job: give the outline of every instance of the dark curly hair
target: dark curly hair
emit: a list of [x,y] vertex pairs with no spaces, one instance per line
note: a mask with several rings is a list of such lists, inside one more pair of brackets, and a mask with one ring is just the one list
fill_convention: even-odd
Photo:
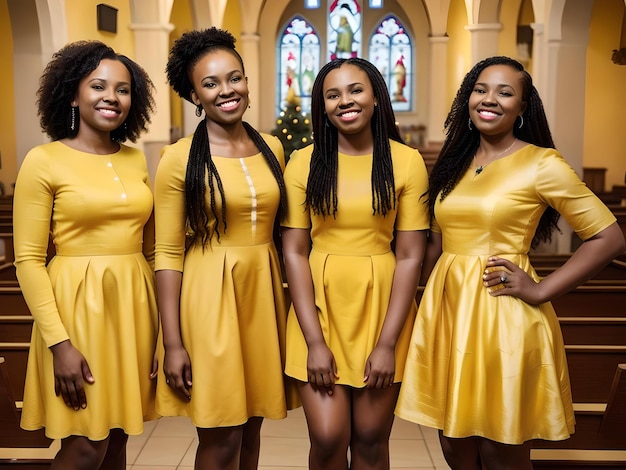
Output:
[[322,67],[316,77],[312,90],[312,126],[314,138],[312,154],[306,192],[306,204],[317,214],[336,216],[337,204],[338,129],[327,118],[324,113],[324,103],[323,84],[326,77],[330,72],[346,64],[353,65],[364,71],[370,79],[377,102],[371,122],[371,126],[374,138],[373,161],[371,176],[373,214],[380,214],[384,216],[395,206],[395,187],[393,169],[389,139],[403,142],[395,122],[395,118],[386,84],[379,70],[369,61],[359,58],[333,60]]
[[[226,200],[221,178],[213,161],[210,149],[210,139],[205,119],[198,124],[193,136],[186,170],[185,187],[185,204],[188,223],[193,233],[191,243],[199,243],[205,248],[215,232],[219,241],[221,220],[224,232],[227,228],[226,217]],[[237,58],[245,75],[243,60],[235,48],[235,39],[230,32],[213,27],[208,29],[185,32],[174,44],[170,52],[166,70],[167,77],[170,85],[180,97],[192,102],[191,95],[193,84],[190,79],[193,68],[203,56],[217,50],[226,50]],[[280,192],[280,203],[274,226],[274,237],[278,237],[279,223],[286,211],[286,190],[280,165],[276,157],[261,135],[246,122],[242,122],[247,133],[263,156],[277,182]],[[209,228],[209,219],[205,202],[207,180],[209,185],[210,207],[214,220],[213,225]],[[216,189],[222,202],[221,214],[218,214],[216,203]]]
[[[457,93],[445,122],[446,137],[439,156],[431,172],[428,192],[430,212],[434,215],[434,207],[437,196],[442,200],[452,191],[469,167],[480,144],[480,133],[474,126],[470,131],[468,124],[470,118],[468,106],[469,100],[475,84],[481,72],[488,67],[495,65],[506,65],[520,72],[522,77],[522,100],[528,104],[522,116],[524,124],[521,128],[514,126],[514,135],[519,139],[541,147],[555,148],[541,99],[532,81],[532,77],[525,70],[521,63],[508,57],[496,56],[479,61],[465,76]],[[550,241],[553,231],[558,228],[559,213],[553,207],[548,207],[541,218],[531,245],[534,249],[540,242]]]
[[117,53],[110,47],[99,41],[78,41],[66,45],[55,53],[42,74],[37,95],[38,99],[37,104],[41,127],[53,140],[76,137],[80,123],[75,124],[75,129],[71,130],[71,102],[76,97],[80,81],[97,68],[103,59],[117,60],[124,64],[131,76],[131,105],[128,116],[122,125],[111,132],[111,139],[122,143],[127,139],[133,142],[146,130],[155,106],[153,97],[154,87],[148,75],[137,63],[125,56]]

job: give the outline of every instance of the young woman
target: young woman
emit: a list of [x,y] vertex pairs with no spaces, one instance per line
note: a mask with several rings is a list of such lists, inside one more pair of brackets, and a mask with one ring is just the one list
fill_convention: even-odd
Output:
[[423,159],[417,151],[402,144],[395,122],[388,91],[380,73],[372,64],[362,59],[344,59],[330,62],[321,69],[313,85],[312,102],[314,144],[292,154],[285,174],[288,196],[288,212],[283,224],[283,246],[288,282],[293,304],[288,319],[286,373],[297,380],[308,424],[311,443],[309,461],[310,469],[389,468],[388,442],[415,310],[415,296],[429,222],[428,207],[421,198],[427,190],[427,175]]
[[280,419],[286,417],[287,403],[283,370],[286,311],[280,264],[273,237],[277,230],[276,220],[285,212],[285,190],[282,174],[284,159],[281,142],[273,136],[261,135],[241,119],[249,106],[248,88],[243,63],[234,46],[235,38],[225,30],[211,29],[187,32],[174,43],[167,66],[169,83],[179,95],[196,105],[198,116],[205,113],[194,134],[164,148],[156,179],[156,224],[157,230],[156,273],[164,346],[163,379],[158,383],[157,408],[161,415],[189,415],[197,429],[199,444],[196,457],[196,469],[257,469],[262,418]]
[[[34,148],[25,157],[16,182],[14,201],[15,264],[21,289],[34,319],[21,422],[23,428],[32,430],[44,427],[47,437],[63,440],[51,468],[66,469],[126,469],[126,435],[143,433],[143,420],[154,419],[154,355],[158,325],[152,263],[154,251],[153,202],[145,157],[141,151],[120,144],[127,139],[134,141],[146,127],[153,108],[151,80],[139,66],[102,43],[91,41],[69,44],[55,54],[42,75],[37,104],[43,129],[54,141]],[[46,266],[49,235],[57,253]]]
[[[447,137],[430,178],[429,204],[435,218],[422,274],[428,278],[416,321],[397,410],[398,416],[439,430],[444,455],[452,469],[532,469],[530,453],[531,439],[563,440],[574,432],[574,416],[563,340],[556,315],[549,301],[587,280],[624,250],[624,237],[611,212],[590,191],[554,147],[542,103],[529,75],[517,61],[504,57],[493,57],[480,62],[466,75],[446,121]],[[541,241],[548,241],[561,213],[584,242],[562,267],[540,280],[529,261],[529,249]]]

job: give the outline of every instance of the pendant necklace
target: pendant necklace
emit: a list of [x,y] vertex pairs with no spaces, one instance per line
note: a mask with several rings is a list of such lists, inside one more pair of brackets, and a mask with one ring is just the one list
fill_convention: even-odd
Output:
[[[509,151],[514,146],[518,139],[516,137],[515,139],[511,145],[504,150],[498,154],[489,162],[484,165],[481,165],[475,168],[475,176],[481,174],[485,167],[489,164],[496,160]],[[476,164],[476,158],[474,155],[474,161]]]

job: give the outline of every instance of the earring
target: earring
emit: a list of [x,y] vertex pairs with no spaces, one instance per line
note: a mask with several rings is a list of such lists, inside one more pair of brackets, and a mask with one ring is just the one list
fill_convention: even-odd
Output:
[[468,127],[471,132],[473,130],[471,118],[468,118]]
[[71,131],[75,131],[76,129],[76,113],[77,107],[73,106],[71,108],[71,118],[70,127]]
[[200,104],[196,106],[195,114],[197,117],[201,117],[203,109],[201,104]]
[[520,124],[518,126],[519,130],[520,129],[523,127],[524,123],[523,115],[521,115],[519,116],[520,120]]

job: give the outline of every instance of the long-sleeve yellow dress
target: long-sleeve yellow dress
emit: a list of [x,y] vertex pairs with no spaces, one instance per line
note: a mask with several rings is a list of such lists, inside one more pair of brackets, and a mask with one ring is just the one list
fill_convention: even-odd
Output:
[[[122,428],[127,434],[142,434],[144,420],[157,418],[154,408],[155,383],[149,379],[158,329],[152,259],[154,246],[153,201],[145,157],[141,151],[122,145],[118,152],[108,155],[96,155],[75,150],[58,141],[36,147],[27,154],[18,175],[14,198],[15,263],[20,286],[34,320],[25,387],[21,426],[29,431],[45,427],[46,436],[53,438],[81,435],[93,440],[104,440],[112,428]],[[76,411],[64,404],[62,397],[55,395],[53,357],[49,347],[67,339],[85,356],[96,383],[85,385],[87,408]],[[50,235],[57,253],[47,266],[45,260]]]
[[507,444],[520,444],[531,439],[562,440],[574,432],[574,416],[564,344],[555,311],[549,302],[533,306],[514,296],[491,296],[482,282],[482,276],[489,256],[495,255],[508,259],[525,271],[535,280],[539,279],[529,260],[530,246],[541,216],[548,206],[554,207],[584,241],[615,222],[614,216],[586,186],[556,150],[527,145],[510,155],[491,163],[478,174],[471,167],[446,198],[435,202],[435,229],[442,233],[443,251],[427,282],[418,311],[396,413],[402,418],[442,430],[445,436],[456,438],[479,436]]
[[[243,158],[212,156],[223,184],[226,201],[227,230],[220,227],[219,241],[215,233],[206,249],[194,244],[186,250],[185,177],[192,137],[188,136],[164,148],[157,172],[155,188],[156,238],[156,270],[173,270],[183,272],[180,303],[180,325],[183,344],[190,357],[193,383],[190,401],[182,400],[165,382],[163,372],[159,372],[157,391],[157,410],[164,416],[189,416],[196,427],[209,428],[242,425],[253,416],[275,419],[285,418],[287,408],[297,404],[297,397],[285,392],[285,387],[293,393],[296,387],[287,387],[283,371],[285,348],[286,309],[280,261],[273,240],[274,221],[279,205],[279,187],[262,153]],[[284,169],[284,155],[282,144],[275,136],[263,136]],[[213,224],[208,187],[206,197],[209,226]],[[222,203],[218,193],[216,199],[217,211],[221,213]]]

